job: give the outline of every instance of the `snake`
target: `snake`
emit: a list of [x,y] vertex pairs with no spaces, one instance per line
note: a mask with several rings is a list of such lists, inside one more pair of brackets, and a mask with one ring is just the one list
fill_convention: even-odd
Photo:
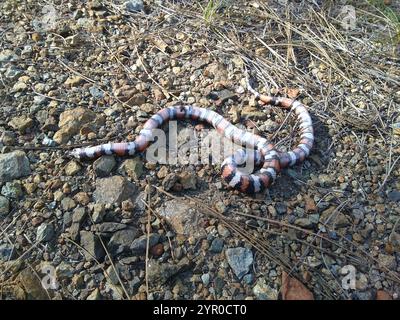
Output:
[[[314,131],[311,117],[306,106],[297,100],[283,97],[278,97],[261,94],[254,89],[248,81],[247,87],[257,100],[262,102],[266,105],[276,106],[294,113],[299,123],[300,138],[296,147],[289,151],[281,151],[271,142],[259,135],[241,129],[232,124],[221,115],[212,110],[192,105],[174,105],[162,109],[150,117],[144,124],[135,140],[130,142],[108,143],[87,147],[73,149],[69,155],[78,159],[94,159],[104,155],[131,156],[144,152],[153,140],[152,130],[159,128],[170,120],[181,120],[185,119],[207,123],[214,127],[218,133],[233,142],[246,148],[240,148],[222,162],[221,169],[222,178],[229,187],[247,194],[253,194],[265,191],[276,179],[279,172],[283,169],[303,162],[310,153],[314,142]],[[253,161],[254,165],[254,172],[243,172],[241,164]]]

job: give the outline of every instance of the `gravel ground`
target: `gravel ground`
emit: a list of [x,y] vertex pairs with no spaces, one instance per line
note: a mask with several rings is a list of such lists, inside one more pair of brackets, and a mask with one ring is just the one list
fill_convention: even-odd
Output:
[[[327,1],[289,1],[285,7],[282,1],[215,1],[207,6],[207,1],[54,1],[48,2],[5,0],[0,3],[0,289],[1,299],[368,299],[399,299],[400,287],[400,165],[400,75],[399,68],[400,18],[396,1],[367,1],[356,6],[356,26],[346,29],[340,21],[341,6]],[[227,189],[221,181],[218,164],[152,164],[140,156],[121,158],[106,155],[94,161],[71,160],[66,154],[72,147],[110,141],[132,141],[150,115],[163,108],[178,102],[206,107],[223,115],[238,126],[272,139],[284,150],[295,145],[297,127],[293,117],[281,110],[261,107],[245,89],[245,66],[256,81],[256,87],[262,92],[296,98],[309,106],[316,132],[316,144],[310,157],[302,164],[283,171],[267,193],[250,197]],[[195,123],[183,122],[178,125],[179,133],[188,128],[200,133],[208,127]],[[185,143],[185,136],[178,135],[179,144]]]

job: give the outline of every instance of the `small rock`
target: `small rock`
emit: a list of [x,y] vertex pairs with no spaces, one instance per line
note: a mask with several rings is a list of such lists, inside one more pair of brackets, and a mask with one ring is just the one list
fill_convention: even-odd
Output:
[[9,123],[10,126],[15,129],[22,133],[24,133],[27,129],[32,127],[33,123],[33,120],[27,116],[26,115],[22,115],[24,116],[16,117],[12,118],[12,119]]
[[93,86],[89,88],[89,91],[92,96],[97,100],[99,100],[103,98],[104,96],[104,92],[102,91],[97,87],[95,86]]
[[39,242],[46,242],[51,241],[55,233],[54,228],[52,224],[43,223],[37,228],[36,241]]
[[305,201],[305,211],[308,213],[312,213],[317,211],[317,207],[315,202],[313,198],[307,195],[304,197]]
[[57,279],[63,280],[64,279],[71,279],[75,272],[75,268],[70,264],[64,261],[62,261],[56,268],[56,275]]
[[94,121],[99,119],[94,112],[86,108],[80,107],[68,110],[61,113],[59,123],[58,125],[60,129],[54,134],[53,140],[59,144],[66,143],[73,135],[77,134],[84,125],[88,123],[95,124],[100,121]]
[[192,236],[198,238],[205,234],[205,231],[199,227],[204,218],[203,218],[192,208],[178,200],[170,200],[165,202],[159,210],[160,215],[165,218],[168,222],[174,229],[177,234],[188,236]]
[[150,252],[153,256],[157,257],[161,256],[164,252],[164,247],[162,243],[159,243],[155,245],[156,246],[151,247]]
[[125,178],[120,176],[114,176],[107,178],[97,179],[96,184],[96,188],[93,195],[97,203],[101,203],[106,204],[108,203],[113,204],[119,204],[123,201],[132,198],[137,190],[136,186]]
[[23,192],[20,182],[16,181],[14,182],[6,182],[4,186],[2,187],[1,192],[2,195],[8,198],[14,199],[18,199],[22,196]]
[[125,174],[134,179],[137,180],[139,179],[143,172],[143,163],[139,157],[136,157],[132,159],[128,159],[123,162],[117,171],[121,174]]
[[183,259],[178,262],[178,264],[160,263],[154,259],[150,259],[147,266],[148,267],[147,272],[148,280],[150,284],[155,287],[163,284],[175,275],[188,268],[190,263],[189,263],[188,259]]
[[204,286],[208,286],[208,285],[210,281],[210,274],[208,273],[206,273],[201,276],[202,283],[203,281]]
[[283,271],[282,276],[282,284],[281,289],[282,299],[285,300],[314,300],[313,294],[298,280],[295,278],[290,277],[285,271]]
[[400,200],[400,192],[398,190],[394,190],[388,193],[388,199],[391,201],[395,202],[399,202]]
[[95,259],[100,260],[105,257],[105,252],[103,247],[98,237],[91,232],[87,231],[80,231],[80,242],[81,246],[85,249],[84,254],[87,260],[91,261]]
[[15,151],[10,153],[0,154],[0,182],[5,182],[25,176],[31,173],[29,161],[24,151]]
[[249,273],[249,274],[244,275],[242,279],[242,280],[245,284],[250,285],[253,283],[254,279],[254,278],[253,274]]
[[169,191],[175,184],[178,180],[178,176],[174,173],[169,173],[164,179],[162,183],[163,188],[165,191]]
[[10,203],[9,201],[6,197],[0,196],[0,218],[1,216],[5,216],[9,213],[10,209]]
[[15,259],[16,255],[16,252],[14,246],[10,244],[4,244],[0,245],[0,262],[4,262],[9,261]]
[[76,223],[81,224],[84,220],[86,217],[86,212],[85,208],[79,207],[80,208],[76,208],[73,212],[72,219],[72,223]]
[[168,168],[165,166],[164,166],[157,172],[157,176],[159,179],[163,179],[167,176],[168,172]]
[[396,266],[396,261],[395,256],[391,255],[381,254],[378,255],[378,259],[380,266],[381,266],[385,267],[389,269],[394,269]]
[[39,277],[34,273],[32,271],[29,267],[21,271],[17,278],[17,279],[21,284],[24,289],[26,296],[25,298],[29,300],[33,299],[36,300],[48,300],[49,298],[48,294],[44,288],[43,287]]
[[196,188],[196,184],[197,178],[195,174],[194,173],[186,171],[179,175],[179,181],[182,185],[184,189],[190,189],[195,190]]
[[309,218],[300,218],[295,220],[295,225],[297,225],[303,228],[309,229],[313,228],[314,224]]
[[215,238],[212,242],[210,248],[209,247],[210,252],[214,253],[218,253],[222,252],[224,244],[224,243],[223,239],[217,238]]
[[114,168],[116,164],[116,161],[114,156],[110,155],[105,155],[107,156],[102,156],[95,161],[94,161],[93,165],[95,172],[98,177],[105,177],[109,175],[110,173]]
[[103,221],[103,218],[105,214],[105,210],[104,205],[100,203],[96,203],[93,207],[93,210],[92,219],[94,223],[99,223]]
[[224,237],[224,238],[229,236],[230,235],[230,231],[224,226],[221,224],[219,224],[217,228],[218,234],[223,237]]
[[257,299],[260,300],[277,300],[278,298],[278,291],[275,289],[268,286],[265,279],[263,278],[259,278],[256,284],[253,288],[253,292]]
[[376,294],[376,300],[393,300],[391,296],[387,292],[382,290],[378,290]]
[[75,202],[72,198],[68,197],[66,197],[61,200],[61,206],[64,211],[68,211],[76,207],[76,203]]
[[70,76],[64,83],[65,85],[71,87],[76,87],[81,84],[84,80],[82,77],[78,76]]
[[108,248],[112,256],[118,255],[119,254],[125,251],[129,250],[132,243],[137,236],[138,232],[138,230],[133,228],[129,228],[127,229],[126,229],[115,232],[108,243]]
[[8,49],[7,49],[0,52],[0,63],[3,63],[15,61],[19,58],[18,57],[12,50]]
[[91,230],[95,232],[102,233],[113,233],[126,228],[126,225],[121,223],[113,222],[103,222],[103,223],[92,225]]
[[66,165],[65,170],[66,175],[71,176],[75,175],[81,168],[81,167],[76,161],[72,160]]
[[[145,253],[147,244],[147,235],[142,235],[142,236],[134,240],[129,248],[139,254],[141,254]],[[149,234],[149,247],[152,247],[157,244],[160,238],[160,235],[156,233],[153,233]]]
[[248,273],[250,267],[253,262],[253,255],[251,250],[246,248],[240,247],[236,247],[238,248],[232,248],[226,249],[225,254],[228,262],[230,266],[234,272],[236,276],[240,279],[247,273]]
[[275,209],[278,215],[281,215],[286,214],[287,210],[287,206],[283,203],[282,202],[278,202],[277,204],[276,202]]
[[101,296],[100,291],[97,287],[86,299],[87,300],[101,300]]
[[137,12],[144,11],[144,5],[142,0],[129,0],[124,3],[125,10],[129,12],[135,13]]

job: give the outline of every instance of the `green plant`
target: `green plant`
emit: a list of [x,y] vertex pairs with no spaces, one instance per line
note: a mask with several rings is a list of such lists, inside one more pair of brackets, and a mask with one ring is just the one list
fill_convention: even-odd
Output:
[[203,17],[207,24],[211,24],[221,4],[221,1],[219,0],[209,0],[206,7],[203,10]]
[[397,12],[387,5],[386,6],[383,0],[368,0],[369,4],[375,7],[384,17],[388,24],[392,27],[394,31],[394,35],[390,36],[390,40],[394,46],[400,44],[400,13]]

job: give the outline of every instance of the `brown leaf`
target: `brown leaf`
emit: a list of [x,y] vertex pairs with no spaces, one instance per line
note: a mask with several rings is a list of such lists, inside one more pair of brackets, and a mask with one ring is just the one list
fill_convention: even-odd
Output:
[[289,276],[288,275],[285,271],[284,271],[282,275],[282,282],[281,291],[282,299],[285,300],[314,300],[313,294],[298,280]]

